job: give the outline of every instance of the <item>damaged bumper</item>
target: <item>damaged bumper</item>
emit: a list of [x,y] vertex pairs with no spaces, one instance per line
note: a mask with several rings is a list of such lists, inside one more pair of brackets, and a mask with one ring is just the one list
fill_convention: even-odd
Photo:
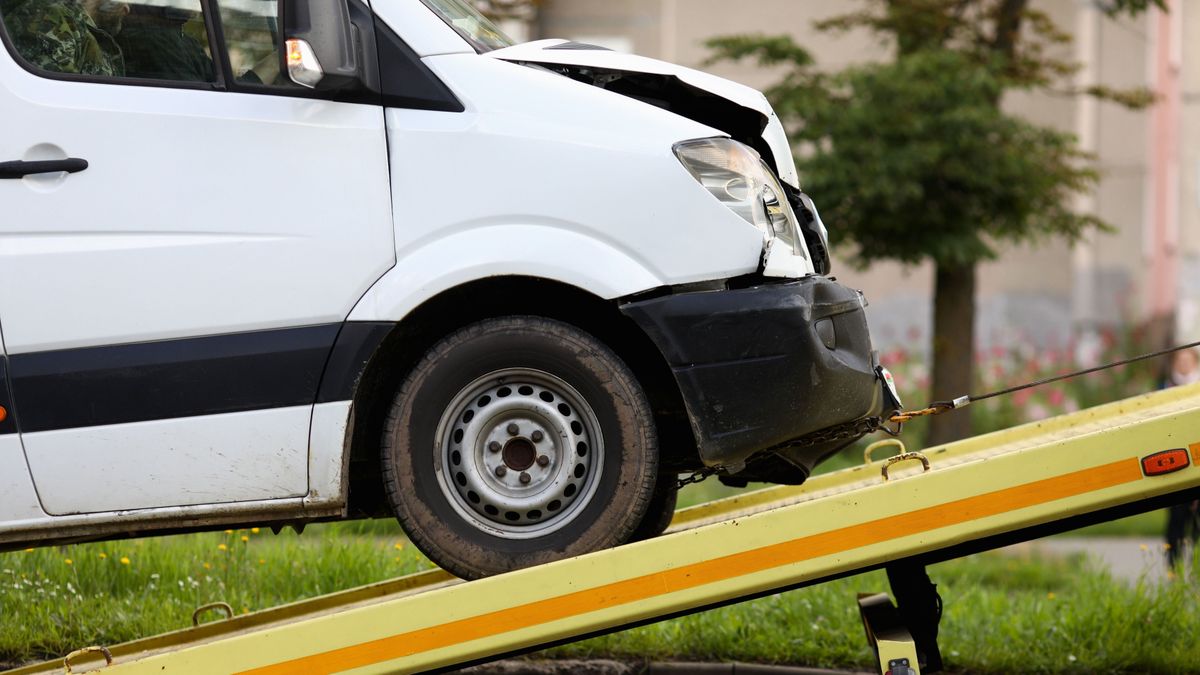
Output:
[[[731,473],[754,452],[780,446],[814,432],[881,413],[893,401],[887,393],[871,346],[862,294],[821,276],[809,276],[792,281],[731,290],[684,293],[629,303],[621,309],[648,334],[670,364],[683,398],[703,463],[730,467]],[[802,483],[815,464],[836,448],[814,446],[798,450],[784,450],[770,462],[754,462],[749,479],[786,483]],[[758,476],[760,464],[770,468],[770,476]]]

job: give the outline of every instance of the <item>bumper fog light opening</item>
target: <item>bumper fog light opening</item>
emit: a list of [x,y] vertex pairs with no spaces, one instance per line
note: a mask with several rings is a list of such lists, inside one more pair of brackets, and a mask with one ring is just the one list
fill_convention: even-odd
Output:
[[815,330],[820,340],[827,349],[834,350],[836,347],[836,331],[832,319],[826,318],[817,321],[814,325]]

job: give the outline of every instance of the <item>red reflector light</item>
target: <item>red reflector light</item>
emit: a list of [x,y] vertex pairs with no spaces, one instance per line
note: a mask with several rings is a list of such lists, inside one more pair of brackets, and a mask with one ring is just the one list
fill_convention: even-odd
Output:
[[4,422],[7,417],[7,411],[5,407],[4,406],[0,406],[0,422]]
[[1155,453],[1145,457],[1141,461],[1143,472],[1146,476],[1155,476],[1167,474],[1189,467],[1190,463],[1187,449],[1178,448]]

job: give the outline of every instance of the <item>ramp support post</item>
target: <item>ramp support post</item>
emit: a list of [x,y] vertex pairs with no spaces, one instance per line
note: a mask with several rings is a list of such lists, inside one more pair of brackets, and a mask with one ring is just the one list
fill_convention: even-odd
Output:
[[868,594],[859,594],[858,599],[859,608],[868,643],[875,653],[880,675],[920,675],[917,650],[913,638],[905,626],[890,598],[886,593]]
[[943,665],[937,638],[942,609],[942,600],[922,564],[903,561],[885,567],[887,576],[900,616],[910,633],[919,656],[921,672],[928,674],[941,672]]

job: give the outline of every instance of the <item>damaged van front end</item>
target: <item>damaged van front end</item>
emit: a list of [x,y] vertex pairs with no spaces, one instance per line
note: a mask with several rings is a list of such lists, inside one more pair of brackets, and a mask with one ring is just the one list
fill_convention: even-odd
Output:
[[[820,275],[811,275],[801,278],[707,291],[682,292],[625,304],[622,309],[646,331],[669,362],[684,399],[701,458],[706,466],[723,466],[725,482],[760,481],[789,484],[801,484],[821,460],[866,433],[870,427],[854,427],[854,422],[876,418],[900,406],[871,347],[862,294]],[[828,439],[815,438],[816,433],[847,424],[847,430]]]
[[831,279],[828,234],[811,198],[801,191],[789,143],[777,116],[761,92],[708,74],[667,63],[572,42],[545,40],[491,52],[490,56],[554,71],[566,77],[658,107],[729,134],[675,144],[674,152],[685,169],[717,200],[763,232],[763,253],[756,273],[712,283],[662,288],[625,298],[620,309],[649,336],[667,361],[679,386],[701,460],[706,467],[720,467],[723,481],[739,485],[749,481],[800,484],[818,463],[873,428],[870,423],[900,407],[889,375],[872,349],[863,294]]

